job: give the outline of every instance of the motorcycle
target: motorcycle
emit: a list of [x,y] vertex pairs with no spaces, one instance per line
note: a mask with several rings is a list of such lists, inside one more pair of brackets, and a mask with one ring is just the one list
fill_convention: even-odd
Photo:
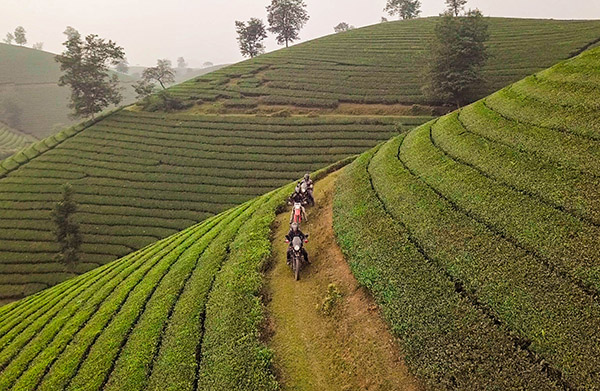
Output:
[[[306,262],[303,252],[303,244],[308,243],[308,235],[306,235],[303,243],[300,237],[294,237],[292,241],[292,252],[291,266],[294,273],[295,280],[298,281],[300,277],[300,271],[302,267]],[[286,243],[289,243],[289,240],[286,240]]]
[[301,224],[302,220],[302,214],[303,216],[302,209],[302,205],[300,202],[296,202],[294,203],[293,212],[293,217],[292,222],[294,222],[298,224]]
[[300,194],[302,198],[302,201],[303,205],[309,205],[314,206],[315,202],[313,198],[308,190],[308,186],[303,182],[300,186]]

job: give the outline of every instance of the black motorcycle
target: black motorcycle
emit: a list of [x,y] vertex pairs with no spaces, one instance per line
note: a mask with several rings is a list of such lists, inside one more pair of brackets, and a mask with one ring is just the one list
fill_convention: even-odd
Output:
[[293,238],[291,245],[291,264],[292,270],[294,274],[295,280],[298,281],[300,276],[300,271],[302,267],[306,264],[306,260],[304,254],[303,248],[304,243],[308,242],[308,236],[307,234],[303,243],[301,238],[297,236]]

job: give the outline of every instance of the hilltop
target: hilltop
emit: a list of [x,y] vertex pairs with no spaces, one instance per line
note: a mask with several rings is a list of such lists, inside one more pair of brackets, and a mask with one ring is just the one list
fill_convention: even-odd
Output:
[[[17,299],[111,261],[284,184],[305,173],[362,152],[378,143],[432,119],[435,110],[420,106],[380,105],[371,97],[384,96],[381,89],[388,85],[403,94],[406,86],[413,85],[418,65],[418,56],[425,44],[434,19],[424,19],[416,21],[388,23],[326,37],[231,66],[171,88],[173,92],[202,104],[178,113],[145,112],[135,105],[57,133],[0,163],[0,299],[5,301]],[[488,67],[495,84],[516,80],[522,73],[540,69],[544,62],[556,61],[582,49],[600,37],[600,22],[569,22],[534,20],[491,19],[493,57]],[[241,88],[259,95],[274,84],[254,80],[246,72],[253,72],[266,63],[270,69],[263,74],[276,73],[305,83],[306,93],[290,90],[295,97],[314,93],[313,78],[301,77],[304,72],[319,76],[318,69],[332,67],[319,84],[328,89],[325,78],[346,77],[346,83],[334,83],[369,98],[344,109],[341,105],[324,110],[317,108],[302,109],[303,101],[286,102],[293,106],[280,106],[281,101],[262,102],[258,107],[246,106],[247,99],[230,89]],[[53,261],[57,248],[49,213],[60,196],[61,184],[72,183],[80,210],[74,215],[84,235],[80,263],[67,267]],[[400,58],[412,62],[409,68],[399,67]],[[208,114],[211,110],[216,112],[234,110],[236,114]],[[360,80],[377,87],[367,92]],[[299,57],[309,58],[310,66],[300,63]],[[376,83],[372,76],[385,81],[385,86]],[[426,36],[421,40],[415,39],[421,32]],[[395,75],[392,82],[384,75]],[[201,89],[213,85],[214,90]]]
[[[280,50],[224,68],[218,71],[173,87],[171,91],[182,98],[197,101],[199,111],[248,109],[283,105],[355,113],[358,105],[371,104],[397,105],[391,109],[396,113],[406,110],[400,106],[431,105],[421,92],[423,62],[437,19],[433,17],[404,21],[383,23],[328,36],[293,46],[288,50]],[[579,53],[600,41],[600,21],[574,21],[492,18],[488,18],[490,37],[488,44],[490,57],[484,69],[486,85],[480,87],[479,95],[483,97],[511,83]]]

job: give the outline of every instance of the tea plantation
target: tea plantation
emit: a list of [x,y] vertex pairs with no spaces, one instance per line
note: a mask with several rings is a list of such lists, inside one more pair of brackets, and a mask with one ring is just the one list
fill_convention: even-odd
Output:
[[[284,184],[308,171],[315,170],[349,156],[358,154],[376,144],[429,119],[416,117],[406,118],[299,117],[278,119],[244,116],[193,116],[140,113],[123,110],[96,121],[66,130],[23,151],[0,163],[0,299],[8,299],[26,295],[113,260]],[[50,214],[61,195],[61,185],[72,183],[79,209],[75,216],[83,235],[80,263],[66,268],[52,259],[58,250]]]
[[[430,104],[421,92],[423,63],[437,18],[422,18],[400,22],[389,22],[328,36],[294,46],[288,50],[281,50],[230,66],[171,88],[170,90],[182,98],[201,103],[221,100],[226,108],[248,108],[267,105],[287,105],[322,108],[335,108],[341,103],[368,104]],[[489,51],[490,57],[484,71],[486,82],[479,93],[482,97],[526,76],[553,65],[559,60],[568,58],[600,40],[600,21],[571,21],[489,18]]]
[[[294,186],[288,186],[254,199],[118,260],[19,301],[0,308],[0,390],[236,390],[278,390],[271,368],[271,351],[261,343],[261,325],[264,317],[261,300],[262,272],[271,255],[270,228],[278,209]],[[316,173],[316,180],[346,163],[342,162]]]
[[600,47],[514,84],[470,106],[422,126],[363,155],[343,172],[335,198],[335,230],[357,278],[376,295],[393,329],[403,341],[409,365],[435,389],[600,389],[600,300],[600,114],[598,107],[600,84]]

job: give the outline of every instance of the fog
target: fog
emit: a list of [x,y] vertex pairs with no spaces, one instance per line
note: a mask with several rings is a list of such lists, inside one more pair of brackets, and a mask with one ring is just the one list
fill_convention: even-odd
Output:
[[[251,17],[258,17],[266,21],[265,7],[270,0],[105,0],[101,2],[82,0],[0,0],[0,38],[20,24],[27,30],[28,47],[37,42],[44,42],[44,51],[61,52],[64,39],[62,32],[68,24],[85,34],[94,33],[113,40],[124,47],[131,65],[152,65],[157,58],[170,58],[174,63],[178,56],[183,56],[190,66],[199,66],[207,60],[217,64],[238,62],[242,58],[238,50],[234,28],[234,20],[247,20]],[[332,33],[335,25],[343,20],[357,27],[378,23],[384,14],[383,9],[387,0],[305,0],[311,18],[301,33],[301,42]],[[557,0],[471,0],[468,7],[481,9],[487,16],[569,19],[600,19],[600,0],[572,0],[568,2]],[[422,0],[422,16],[438,15],[444,8],[444,0]],[[280,48],[270,36],[266,43],[268,52]]]

